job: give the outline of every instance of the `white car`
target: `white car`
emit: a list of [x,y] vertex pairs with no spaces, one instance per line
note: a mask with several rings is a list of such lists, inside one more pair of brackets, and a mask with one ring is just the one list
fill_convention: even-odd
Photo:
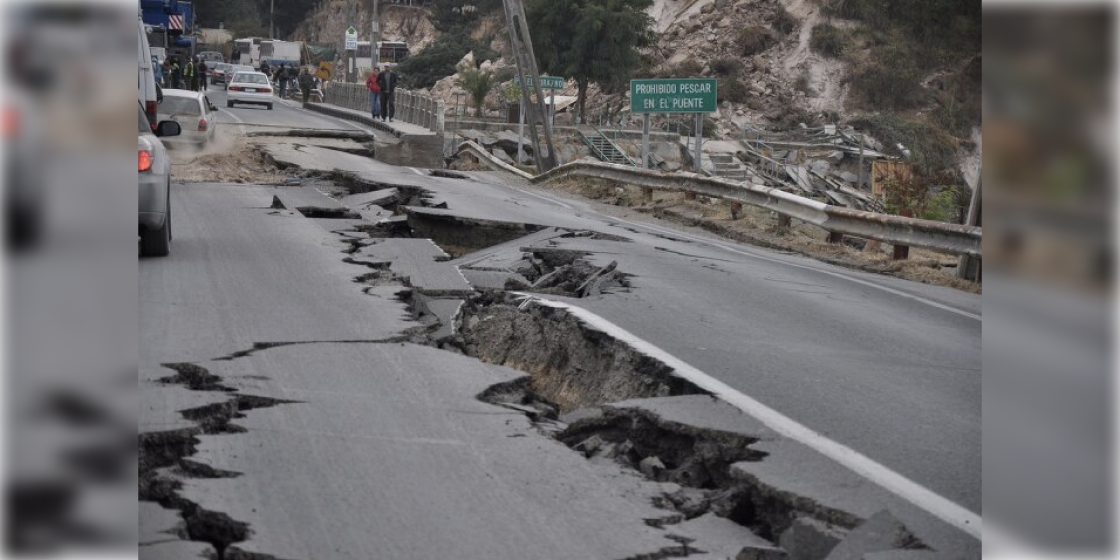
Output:
[[168,89],[163,91],[163,100],[158,106],[158,121],[174,121],[180,124],[181,130],[180,136],[165,139],[164,143],[169,145],[182,144],[193,144],[199,146],[205,145],[213,138],[217,113],[216,109],[205,94],[188,90]]
[[260,104],[271,110],[273,106],[273,87],[268,77],[260,72],[236,72],[229,81],[227,107],[234,107],[234,103],[253,104]]

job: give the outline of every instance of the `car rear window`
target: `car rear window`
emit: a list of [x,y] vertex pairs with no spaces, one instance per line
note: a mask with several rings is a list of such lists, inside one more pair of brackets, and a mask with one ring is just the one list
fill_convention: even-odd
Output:
[[159,106],[159,112],[168,115],[199,115],[201,108],[198,100],[191,98],[165,96],[163,101]]
[[260,84],[267,84],[268,82],[267,78],[262,74],[257,74],[239,73],[234,76],[233,81],[238,82]]

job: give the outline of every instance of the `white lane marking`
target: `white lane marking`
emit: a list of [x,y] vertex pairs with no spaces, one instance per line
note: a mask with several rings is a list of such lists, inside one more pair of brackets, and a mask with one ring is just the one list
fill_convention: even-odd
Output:
[[227,115],[232,119],[233,119],[235,123],[243,124],[245,122],[233,113],[224,108],[220,108],[219,111],[221,113]]
[[422,176],[424,176],[424,173],[413,167],[408,167],[408,169],[409,169],[416,174]]
[[[667,229],[639,222],[635,222],[619,217],[606,215],[591,209],[586,210],[609,221],[618,222],[668,235],[675,236],[722,249],[736,254],[783,265],[815,272],[838,278],[885,292],[968,318],[982,322],[982,316],[896,289],[836,272],[774,258],[743,250],[708,238],[692,235],[683,231]],[[509,188],[559,204],[569,209],[574,208],[549,196],[532,192],[515,187],[509,186]]]
[[562,302],[544,299],[532,294],[513,292],[524,299],[522,308],[534,303],[548,307],[564,309],[589,326],[607,333],[641,353],[662,362],[673,369],[677,375],[710,392],[729,404],[760,421],[774,431],[809,447],[949,524],[978,539],[982,538],[982,518],[976,514],[854,450],[830,439],[712,377],[606,319],[586,309]]

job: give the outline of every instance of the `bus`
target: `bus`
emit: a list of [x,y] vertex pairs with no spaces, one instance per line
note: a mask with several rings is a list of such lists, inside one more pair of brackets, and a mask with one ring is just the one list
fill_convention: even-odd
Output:
[[238,52],[238,59],[230,60],[234,64],[250,66],[255,68],[259,67],[260,57],[260,48],[261,38],[257,37],[238,39],[234,41],[234,47]]
[[292,41],[269,40],[261,42],[259,49],[259,55],[260,61],[267,61],[272,66],[284,63],[297,66],[300,64],[302,47],[302,42]]

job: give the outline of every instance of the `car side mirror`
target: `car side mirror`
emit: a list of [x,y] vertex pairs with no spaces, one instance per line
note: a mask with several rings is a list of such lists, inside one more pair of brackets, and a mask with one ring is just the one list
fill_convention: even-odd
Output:
[[160,121],[156,127],[155,134],[158,137],[168,137],[179,136],[181,133],[181,126],[178,122],[172,121]]

